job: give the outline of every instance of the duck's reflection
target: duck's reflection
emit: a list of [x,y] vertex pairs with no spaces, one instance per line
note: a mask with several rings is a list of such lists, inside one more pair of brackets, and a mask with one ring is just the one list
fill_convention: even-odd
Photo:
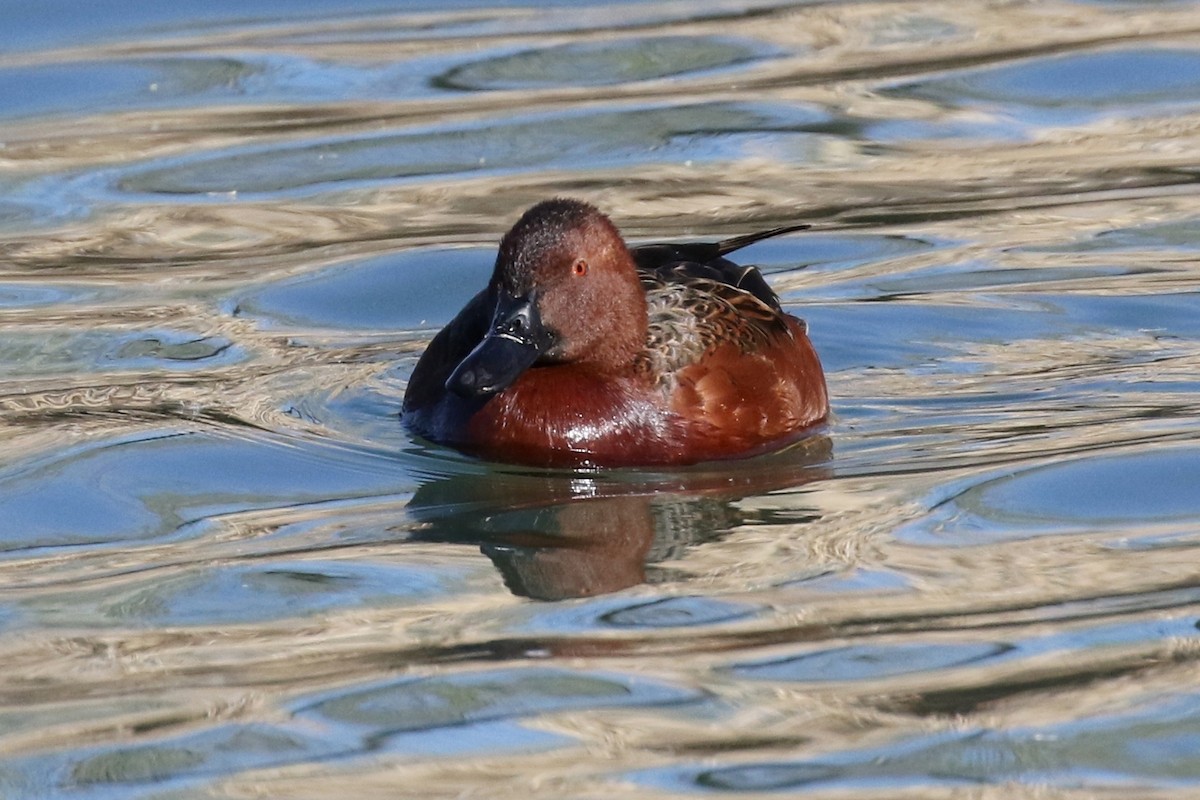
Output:
[[430,481],[420,488],[407,508],[418,524],[414,539],[475,544],[493,561],[512,593],[536,599],[551,600],[598,595],[644,583],[670,568],[663,564],[679,557],[690,547],[725,536],[755,513],[738,508],[739,499],[802,485],[827,476],[832,445],[826,436],[813,436],[782,452],[751,460],[723,463],[671,473],[585,473],[496,471],[479,474],[457,474]]

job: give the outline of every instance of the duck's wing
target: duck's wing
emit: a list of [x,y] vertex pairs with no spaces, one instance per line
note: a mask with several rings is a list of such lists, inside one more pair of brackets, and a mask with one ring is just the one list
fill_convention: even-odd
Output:
[[695,279],[722,283],[753,295],[773,309],[780,309],[779,300],[756,267],[739,265],[725,258],[725,256],[749,245],[776,236],[809,228],[809,224],[794,224],[714,242],[677,243],[654,243],[633,248],[631,252],[640,271],[661,276],[665,280]]
[[641,272],[642,286],[646,291],[648,322],[647,346],[639,358],[641,367],[669,392],[680,372],[700,362],[719,349],[731,347],[742,353],[754,353],[792,335],[785,313],[780,310],[772,292],[772,305],[753,293],[723,281],[694,276],[689,269],[675,270],[663,268],[657,272]]

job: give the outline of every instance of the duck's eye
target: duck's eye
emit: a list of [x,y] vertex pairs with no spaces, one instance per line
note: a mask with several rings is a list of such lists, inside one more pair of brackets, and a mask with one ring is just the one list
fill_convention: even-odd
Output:
[[572,266],[572,272],[576,277],[581,277],[587,274],[588,270],[588,263],[582,259],[578,259]]

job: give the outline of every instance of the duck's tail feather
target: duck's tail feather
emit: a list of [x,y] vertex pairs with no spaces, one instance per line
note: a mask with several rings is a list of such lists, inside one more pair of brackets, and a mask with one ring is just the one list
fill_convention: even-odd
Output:
[[764,231],[742,235],[717,242],[719,256],[723,256],[760,241],[777,236],[811,228],[811,224],[801,223],[771,229]]

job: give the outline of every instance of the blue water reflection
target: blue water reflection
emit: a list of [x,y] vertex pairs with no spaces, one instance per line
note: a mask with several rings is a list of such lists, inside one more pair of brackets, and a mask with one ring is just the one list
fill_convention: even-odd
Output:
[[972,70],[899,87],[890,91],[901,96],[911,96],[949,105],[982,107],[1030,119],[1060,122],[1077,121],[1107,111],[1123,115],[1146,106],[1164,104],[1180,108],[1194,105],[1200,89],[1200,51],[1174,49],[1132,49],[1035,57],[1009,65]]
[[260,291],[232,301],[235,315],[254,317],[258,324],[274,328],[320,328],[398,332],[439,328],[453,318],[474,293],[486,285],[495,256],[494,249],[457,249],[448,250],[416,249],[346,265],[340,265],[287,282],[275,282]]
[[270,438],[239,438],[195,432],[168,431],[107,442],[60,453],[60,457],[32,463],[0,476],[0,512],[9,523],[0,547],[9,554],[58,547],[102,543],[113,545],[170,536],[189,522],[239,510],[393,492],[406,484],[405,474],[395,461],[364,454],[348,458],[346,451],[313,447],[301,449]]
[[1189,489],[1200,466],[1200,451],[1189,447],[1157,447],[1151,452],[1112,452],[1006,473],[972,485],[942,503],[928,517],[897,530],[896,535],[908,541],[941,546],[979,544],[999,539],[1017,539],[1041,535],[1064,535],[1087,531],[1102,531],[1132,537],[1147,533],[1161,535],[1164,528],[1187,529],[1200,511],[1200,498]]

